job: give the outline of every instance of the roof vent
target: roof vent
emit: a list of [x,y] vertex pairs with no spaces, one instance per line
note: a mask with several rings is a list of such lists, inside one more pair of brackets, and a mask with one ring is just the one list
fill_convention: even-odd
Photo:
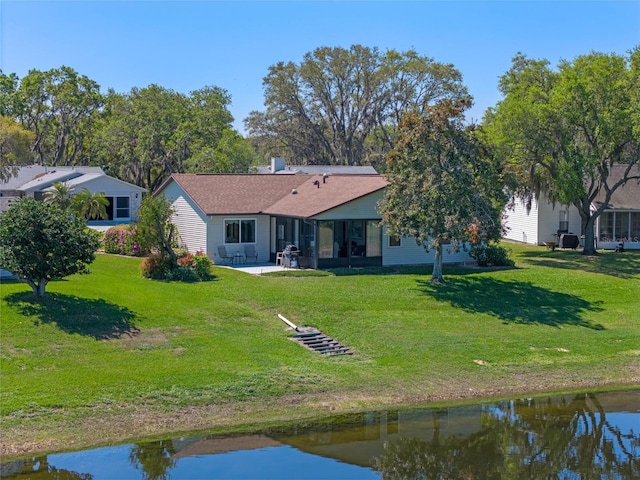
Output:
[[291,194],[296,194],[298,193],[296,189],[294,189],[296,188],[292,189]]
[[317,188],[319,188],[320,184],[319,180],[314,180],[313,182],[314,186],[315,184]]
[[323,183],[326,183],[327,177],[328,177],[328,173],[323,173],[322,178],[323,176]]

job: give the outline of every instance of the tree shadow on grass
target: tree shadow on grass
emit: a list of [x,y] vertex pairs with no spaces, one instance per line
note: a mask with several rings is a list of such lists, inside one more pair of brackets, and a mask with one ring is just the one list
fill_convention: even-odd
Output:
[[640,251],[630,251],[622,253],[606,252],[601,252],[594,256],[583,255],[579,250],[574,251],[558,250],[551,251],[542,249],[523,252],[519,256],[523,261],[531,265],[582,271],[629,279],[638,278],[640,271]]
[[584,313],[604,311],[599,302],[589,302],[577,296],[548,290],[534,285],[528,282],[509,282],[492,278],[466,277],[449,277],[446,284],[436,284],[422,279],[417,282],[423,292],[439,301],[446,302],[467,312],[488,314],[500,318],[505,323],[546,325],[554,327],[569,326],[578,326],[598,330],[604,330],[604,326],[590,321],[583,318]]
[[56,293],[48,293],[44,299],[36,299],[31,292],[20,292],[7,296],[6,302],[24,316],[32,318],[36,324],[40,323],[55,324],[59,329],[68,333],[92,337],[98,340],[107,340],[120,338],[125,336],[132,337],[138,334],[140,330],[133,322],[136,316],[132,311],[101,299],[88,299]]

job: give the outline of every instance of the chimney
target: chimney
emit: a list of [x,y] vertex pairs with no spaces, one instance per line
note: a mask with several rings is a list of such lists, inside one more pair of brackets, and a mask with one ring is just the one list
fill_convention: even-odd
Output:
[[275,173],[277,172],[285,169],[285,159],[282,157],[274,157],[276,158],[271,158],[271,173]]

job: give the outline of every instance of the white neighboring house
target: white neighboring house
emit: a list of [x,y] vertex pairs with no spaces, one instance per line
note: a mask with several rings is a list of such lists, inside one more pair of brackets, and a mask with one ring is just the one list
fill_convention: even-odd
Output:
[[107,209],[108,220],[91,220],[86,223],[92,228],[103,231],[114,225],[130,223],[135,220],[145,189],[109,176],[100,167],[45,167],[37,165],[20,167],[17,175],[0,184],[0,211],[6,211],[15,198],[28,197],[43,200],[47,192],[51,190],[53,185],[58,182],[67,184],[76,194],[85,188],[94,193],[103,191],[109,202]]
[[[542,245],[546,242],[557,242],[561,233],[575,233],[579,238],[583,235],[580,216],[576,207],[571,205],[551,204],[543,194],[540,198],[534,198],[529,211],[521,200],[516,199],[512,208],[505,210],[504,226],[508,228],[505,238],[533,245]],[[624,249],[640,249],[640,184],[635,180],[630,180],[624,186],[617,189],[612,196],[607,207],[596,221],[595,230],[596,248],[605,249],[614,249],[624,241]],[[622,167],[616,166],[612,169],[610,180],[614,182],[622,176]],[[604,199],[604,192],[594,200],[592,211],[601,206]]]

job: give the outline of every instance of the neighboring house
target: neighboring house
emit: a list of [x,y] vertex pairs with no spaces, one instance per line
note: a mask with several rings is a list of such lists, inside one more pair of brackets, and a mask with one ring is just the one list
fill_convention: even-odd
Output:
[[[181,247],[193,252],[201,251],[219,263],[218,246],[224,246],[228,255],[243,254],[245,243],[254,246],[260,262],[275,261],[276,255],[290,243],[299,248],[299,266],[310,268],[353,267],[434,263],[434,251],[427,252],[411,238],[390,238],[379,224],[381,219],[377,206],[388,183],[382,175],[311,175],[307,174],[287,175],[224,174],[212,175],[174,174],[164,182],[155,194],[169,198],[175,210],[173,220],[179,231]],[[472,260],[466,252],[450,253],[444,250],[444,263],[458,263]]]
[[106,175],[100,167],[45,167],[37,165],[20,167],[17,175],[0,184],[0,212],[8,209],[12,200],[22,197],[30,197],[39,200],[44,200],[46,193],[52,189],[54,184],[59,182],[67,184],[76,194],[85,188],[92,192],[104,192],[109,202],[107,209],[108,220],[89,220],[88,225],[99,230],[103,230],[113,225],[132,222],[135,218],[145,189]]
[[336,165],[291,165],[287,166],[284,158],[281,157],[271,158],[271,165],[262,165],[255,167],[257,173],[260,174],[337,174],[378,174],[373,166],[358,166]]
[[[556,242],[562,233],[573,233],[581,237],[583,235],[580,216],[575,206],[568,205],[553,204],[542,194],[539,198],[534,198],[529,210],[521,200],[516,199],[513,206],[505,211],[505,218],[503,225],[509,229],[504,238],[535,245],[541,245],[547,242]],[[640,184],[635,180],[631,180],[615,191],[606,209],[596,221],[595,230],[596,247],[603,249],[615,249],[623,240],[625,249],[640,249]],[[616,166],[611,170],[610,183],[622,178],[624,166]],[[599,207],[604,200],[604,192],[601,192],[592,205],[592,211]]]

